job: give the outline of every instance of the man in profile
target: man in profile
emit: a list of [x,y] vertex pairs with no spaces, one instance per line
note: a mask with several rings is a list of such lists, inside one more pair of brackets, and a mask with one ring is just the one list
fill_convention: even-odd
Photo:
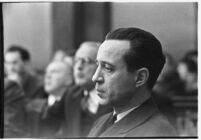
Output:
[[136,28],[120,28],[107,34],[105,41],[101,45],[98,51],[97,58],[97,64],[98,66],[92,80],[96,83],[95,88],[97,93],[102,99],[107,100],[114,107],[114,111],[101,117],[95,124],[88,136],[91,137],[164,137],[175,136],[176,132],[165,117],[160,113],[152,99],[151,91],[165,63],[165,59],[160,42],[149,32]]
[[39,78],[32,72],[28,69],[28,67],[30,63],[30,55],[28,51],[24,48],[20,47],[22,46],[13,45],[6,51],[5,56],[5,65],[6,75],[7,79],[17,82],[21,87],[24,91],[25,97],[27,99],[32,99],[34,96],[34,94],[38,88],[41,84],[41,82],[39,82]]

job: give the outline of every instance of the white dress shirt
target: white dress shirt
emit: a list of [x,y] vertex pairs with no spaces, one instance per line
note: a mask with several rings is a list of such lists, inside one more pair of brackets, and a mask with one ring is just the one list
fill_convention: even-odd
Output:
[[55,105],[53,104],[57,101],[60,101],[62,96],[58,96],[50,95],[48,97],[48,106],[50,106]]
[[[128,110],[121,113],[117,114],[117,118],[115,122],[116,123],[126,116],[127,115],[132,111],[138,107],[141,105],[139,105],[137,106],[132,108]],[[117,113],[115,112],[114,110],[113,115]]]

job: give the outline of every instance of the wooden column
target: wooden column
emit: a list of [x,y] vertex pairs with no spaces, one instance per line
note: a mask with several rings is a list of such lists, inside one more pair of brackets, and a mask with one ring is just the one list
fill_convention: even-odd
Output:
[[53,52],[59,49],[66,51],[70,51],[74,48],[74,44],[73,39],[74,41],[73,35],[74,37],[74,31],[73,27],[74,21],[73,14],[74,16],[74,3],[68,2],[65,2],[61,3],[53,3],[52,6],[52,41],[52,46]]
[[110,29],[110,3],[88,2],[66,2],[64,3],[53,3],[52,10],[52,17],[53,37],[52,35],[53,41],[53,51],[60,49],[67,51],[71,51],[76,50],[83,41],[98,41],[102,42],[106,34]]
[[87,2],[83,3],[76,3],[75,6],[75,17],[74,15],[75,20],[74,21],[76,26],[74,26],[75,30],[74,38],[75,40],[76,48],[84,41],[98,41],[102,42],[103,41],[106,34],[110,29],[110,3],[104,3],[90,2]]

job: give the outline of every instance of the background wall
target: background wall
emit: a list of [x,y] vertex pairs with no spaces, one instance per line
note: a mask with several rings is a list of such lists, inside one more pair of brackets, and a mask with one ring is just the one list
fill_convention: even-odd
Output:
[[112,11],[111,15],[112,21],[112,29],[131,26],[132,27],[139,27],[149,31],[155,35],[161,42],[165,51],[170,52],[176,60],[180,59],[187,50],[197,48],[197,3],[112,3]]
[[186,51],[197,47],[197,4],[188,2],[184,3],[127,3],[107,3],[89,2],[75,3],[66,2],[64,3],[4,3],[3,6],[4,34],[4,51],[12,44],[18,44],[28,48],[32,55],[33,67],[37,69],[44,69],[50,60],[53,53],[58,49],[69,51],[73,49],[77,49],[78,45],[83,41],[88,40],[103,41],[104,37],[111,29],[115,29],[121,27],[136,26],[152,32],[161,42],[165,51],[170,52],[176,60],[179,60]]
[[51,4],[49,3],[4,3],[3,5],[4,39],[4,52],[10,45],[15,44],[20,45],[28,49],[31,54],[32,63],[34,68],[44,68],[44,67],[49,61],[50,56],[51,52],[51,46],[52,48],[51,41],[52,32],[51,25]]

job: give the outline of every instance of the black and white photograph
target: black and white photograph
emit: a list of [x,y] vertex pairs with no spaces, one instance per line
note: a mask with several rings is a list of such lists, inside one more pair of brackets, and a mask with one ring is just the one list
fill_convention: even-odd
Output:
[[10,2],[0,1],[0,16],[1,80],[1,85],[0,134],[1,138],[66,139],[170,139],[198,139],[198,36],[199,2],[194,1],[180,2],[168,2],[96,1],[16,1]]

